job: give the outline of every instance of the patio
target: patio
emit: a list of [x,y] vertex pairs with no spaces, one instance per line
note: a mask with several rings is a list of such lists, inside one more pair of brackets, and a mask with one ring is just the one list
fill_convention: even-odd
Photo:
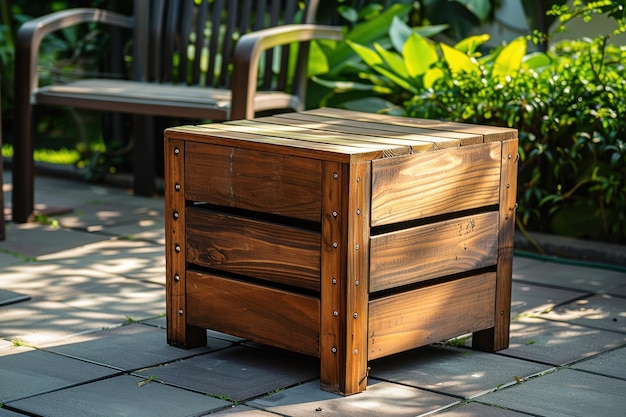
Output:
[[[132,196],[127,187],[85,183],[71,179],[39,175],[35,181],[37,203],[74,209],[71,213],[47,219],[47,224],[7,224],[7,238],[0,247],[0,416],[199,416],[210,415],[255,416],[486,416],[623,416],[626,405],[626,276],[623,270],[547,261],[519,255],[514,258],[511,339],[509,348],[492,355],[462,347],[468,340],[440,343],[371,362],[366,392],[344,398],[319,390],[319,360],[273,349],[209,330],[207,346],[186,351],[166,345],[165,323],[164,199]],[[5,201],[11,201],[11,172],[4,171]]]

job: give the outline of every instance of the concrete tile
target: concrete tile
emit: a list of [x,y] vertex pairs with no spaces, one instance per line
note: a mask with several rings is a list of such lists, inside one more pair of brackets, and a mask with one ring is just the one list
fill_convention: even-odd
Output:
[[319,377],[319,364],[316,360],[286,353],[280,354],[273,352],[239,346],[211,353],[158,367],[150,368],[137,373],[144,376],[156,375],[159,381],[203,393],[225,396],[233,400],[241,401],[279,389],[307,381]]
[[0,306],[7,305],[19,302],[26,301],[31,298],[29,296],[24,294],[18,293],[11,291],[0,289]]
[[[240,344],[245,341],[245,339],[227,334],[208,329],[207,332],[207,337],[230,342]],[[164,315],[160,317],[141,321],[142,324],[155,327],[162,329],[167,329],[167,319]]]
[[603,353],[586,360],[572,364],[570,367],[574,369],[582,370],[608,376],[619,378],[626,380],[626,347],[622,347],[622,348]]
[[0,417],[24,417],[24,414],[18,413],[11,411],[8,410],[4,408],[0,408]]
[[529,415],[508,410],[498,407],[472,402],[470,402],[440,413],[437,413],[436,416],[447,417],[526,417]]
[[522,271],[522,270],[533,266],[539,262],[542,262],[525,256],[514,255],[513,260],[513,271],[514,277],[517,272]]
[[0,404],[35,395],[87,382],[115,374],[115,370],[56,355],[26,347],[15,347],[0,350]]
[[65,250],[87,244],[109,239],[109,236],[98,235],[77,231],[36,223],[16,224],[10,222],[7,226],[7,233],[6,240],[0,242],[0,251],[6,251],[11,254],[18,255],[22,258],[32,258]]
[[572,324],[531,318],[522,318],[511,323],[511,334],[509,348],[499,351],[498,354],[554,365],[565,365],[626,344],[626,335],[622,334],[584,327]]
[[450,406],[458,402],[457,399],[439,394],[387,382],[382,382],[371,379],[364,392],[347,397],[343,397],[320,390],[319,381],[315,381],[288,389],[251,401],[247,404],[256,408],[260,408],[270,412],[293,417],[345,416],[366,417],[380,417],[389,416],[398,417],[422,415]]
[[626,284],[623,285],[615,288],[614,288],[609,291],[610,294],[623,297],[626,297]]
[[126,371],[141,369],[225,348],[231,346],[229,342],[216,339],[208,339],[207,346],[188,350],[172,347],[167,344],[166,332],[157,328],[140,324],[133,324],[126,326],[97,332],[66,339],[62,343],[55,343],[41,347],[47,351]]
[[511,308],[512,316],[523,315],[536,315],[550,310],[556,306],[582,297],[589,294],[588,292],[567,290],[524,283],[514,281],[512,285],[512,299]]
[[118,416],[149,417],[178,417],[203,414],[220,408],[230,406],[229,402],[153,382],[143,384],[142,379],[126,375],[107,379],[18,401],[8,403],[7,405],[28,413],[50,417],[80,416],[85,417]]
[[619,332],[626,333],[626,298],[617,297],[607,294],[601,294],[582,299],[576,300],[556,308],[542,315],[541,318],[552,320],[563,321],[601,329]]
[[515,377],[524,378],[549,369],[551,366],[466,349],[440,346],[428,346],[370,362],[370,377],[463,398],[470,398],[495,389],[500,386],[515,382]]
[[[239,405],[223,411],[215,413],[209,415],[212,416],[220,416],[243,417],[276,417],[276,414],[270,413],[252,408],[243,405]],[[208,415],[201,417],[210,417]]]
[[610,293],[612,289],[622,287],[626,282],[626,273],[617,271],[586,267],[574,266],[553,262],[537,262],[533,265],[522,269],[513,275],[515,279],[526,282],[552,286],[560,288],[598,293]]
[[81,292],[61,295],[55,295],[48,298],[52,302],[61,302],[72,309],[106,313],[118,318],[120,324],[128,320],[137,321],[165,314],[165,289],[162,285],[136,281],[124,278],[108,279],[106,284],[95,283],[81,287]]
[[106,328],[119,326],[121,322],[120,316],[93,310],[73,309],[65,303],[42,300],[36,301],[32,300],[7,306],[0,308],[0,337],[9,340],[18,340],[31,345],[37,346],[55,341],[62,340],[77,334],[100,330]]
[[134,279],[147,280],[165,285],[165,248],[161,245],[143,241],[119,239],[111,239],[92,244],[86,245],[40,257],[39,261],[53,263],[62,268],[74,269],[77,265],[87,266],[92,270],[109,274],[114,274]]
[[481,402],[535,415],[555,417],[585,417],[592,416],[615,417],[622,417],[626,408],[626,381],[595,375],[569,369],[562,369],[557,371],[481,397]]

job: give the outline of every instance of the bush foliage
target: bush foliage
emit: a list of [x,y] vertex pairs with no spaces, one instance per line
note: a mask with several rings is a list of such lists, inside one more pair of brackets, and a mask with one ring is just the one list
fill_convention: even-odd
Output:
[[[532,230],[622,243],[626,243],[626,121],[622,116],[626,110],[626,71],[623,65],[626,49],[608,43],[609,36],[556,42],[546,53],[528,53],[529,40],[521,37],[485,54],[478,51],[488,39],[487,35],[469,37],[452,46],[423,37],[397,19],[390,27],[391,48],[375,42],[372,47],[352,41],[347,42],[362,61],[352,72],[344,72],[342,82],[334,85],[334,90],[325,100],[332,105],[358,108],[359,98],[354,92],[375,94],[379,97],[380,111],[389,111],[409,116],[512,127],[519,130],[520,153],[518,226]],[[618,10],[610,8],[612,2],[596,2],[572,11],[562,6],[551,11],[563,20],[587,15],[580,10],[613,13],[624,31],[623,14],[615,16]],[[327,79],[320,82],[329,88],[335,82]]]

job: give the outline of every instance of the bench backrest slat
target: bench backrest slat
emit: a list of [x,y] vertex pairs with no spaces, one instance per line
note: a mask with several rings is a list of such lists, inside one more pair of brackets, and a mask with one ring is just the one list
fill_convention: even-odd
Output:
[[[135,26],[133,50],[133,78],[138,80],[165,83],[196,85],[220,88],[229,88],[232,69],[232,56],[237,40],[246,32],[293,23],[313,23],[318,0],[159,0],[135,0],[134,5]],[[266,52],[260,67],[260,89],[286,89],[293,77],[294,68],[290,68],[292,50],[288,46],[278,50]]]

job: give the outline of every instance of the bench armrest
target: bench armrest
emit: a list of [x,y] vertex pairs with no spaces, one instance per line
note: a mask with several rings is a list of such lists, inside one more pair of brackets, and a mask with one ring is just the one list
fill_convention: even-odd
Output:
[[285,45],[296,42],[304,42],[316,39],[325,39],[340,40],[344,37],[342,27],[326,26],[311,24],[291,24],[248,33],[241,37],[236,46],[233,59],[232,98],[232,105],[230,118],[234,120],[254,118],[254,98],[257,88],[257,75],[260,57],[263,52],[276,46]]
[[16,97],[25,93],[30,97],[30,92],[38,87],[37,68],[39,50],[42,39],[50,33],[82,23],[97,22],[129,29],[133,27],[133,18],[128,16],[106,10],[90,8],[76,8],[52,13],[29,21],[23,24],[18,31],[16,39],[15,60],[15,75]]

